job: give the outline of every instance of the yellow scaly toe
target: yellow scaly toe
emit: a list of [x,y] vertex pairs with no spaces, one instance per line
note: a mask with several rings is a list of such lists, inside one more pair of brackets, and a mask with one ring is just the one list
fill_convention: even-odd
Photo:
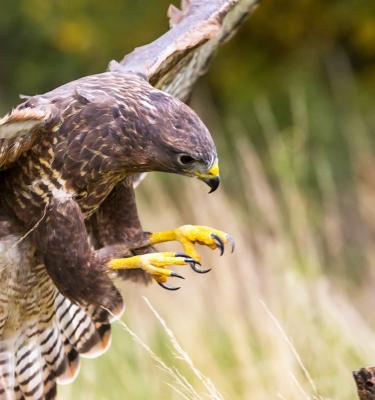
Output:
[[234,249],[235,243],[231,236],[225,232],[207,226],[189,225],[184,225],[176,229],[162,232],[151,233],[149,239],[151,245],[168,241],[177,241],[181,243],[184,249],[184,252],[192,258],[199,261],[201,257],[196,250],[194,245],[198,244],[207,246],[212,249],[219,249],[221,255],[224,253],[225,245],[230,244],[233,253]]

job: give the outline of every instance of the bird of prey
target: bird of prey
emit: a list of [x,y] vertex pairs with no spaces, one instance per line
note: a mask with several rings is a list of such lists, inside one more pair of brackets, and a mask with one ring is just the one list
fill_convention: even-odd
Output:
[[[147,233],[143,231],[138,218],[133,189],[147,171],[161,171],[199,178],[215,190],[219,183],[218,159],[214,143],[207,129],[198,116],[185,103],[197,78],[205,72],[209,60],[217,46],[231,35],[255,5],[254,0],[192,0],[183,2],[181,10],[171,5],[169,12],[171,29],[151,44],[138,48],[119,62],[111,62],[107,72],[78,79],[45,94],[28,98],[0,121],[0,399],[54,399],[57,395],[56,383],[69,383],[77,374],[80,355],[94,357],[106,350],[110,342],[110,322],[122,313],[123,300],[114,283],[114,278],[157,282],[165,288],[176,289],[165,282],[171,277],[182,277],[169,269],[170,265],[189,265],[197,272],[208,272],[200,267],[199,256],[194,247],[195,242],[222,251],[231,240],[226,233],[208,227],[187,225],[165,232]],[[157,252],[153,247],[156,243],[178,241],[183,245],[184,253]]]

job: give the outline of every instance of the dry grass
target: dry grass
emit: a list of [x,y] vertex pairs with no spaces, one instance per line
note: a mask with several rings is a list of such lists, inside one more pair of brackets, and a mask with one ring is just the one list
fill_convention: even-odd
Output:
[[[369,145],[370,135],[361,114],[355,111],[345,117],[345,126],[361,127],[360,137],[344,134],[351,152],[352,176],[346,191],[338,187],[328,158],[323,155],[315,165],[321,200],[315,202],[298,180],[299,169],[303,167],[308,150],[309,127],[308,106],[300,92],[291,95],[292,123],[290,141],[286,142],[278,127],[270,105],[263,98],[255,107],[259,122],[268,138],[269,163],[266,168],[249,141],[242,139],[238,127],[232,129],[237,136],[237,168],[225,177],[223,189],[209,197],[200,183],[169,176],[161,186],[157,177],[149,177],[140,189],[139,198],[141,216],[146,230],[161,230],[187,223],[210,225],[229,232],[237,239],[236,253],[221,257],[203,248],[205,266],[215,266],[211,274],[200,276],[187,270],[183,272],[187,279],[179,292],[171,293],[154,286],[143,288],[130,284],[125,287],[124,294],[128,306],[123,323],[114,326],[114,342],[110,351],[97,361],[85,361],[79,379],[72,386],[61,389],[64,399],[238,399],[268,400],[272,399],[351,400],[356,397],[351,375],[352,370],[375,362],[375,334],[373,312],[373,275],[370,268],[374,258],[375,204],[375,181],[371,171],[373,156]],[[347,263],[348,233],[367,232],[358,248],[358,267],[366,279],[352,283],[352,277],[339,266]],[[346,195],[354,200],[355,216],[341,212]],[[234,195],[225,191],[225,179],[231,185],[230,179],[237,179],[241,193]]]

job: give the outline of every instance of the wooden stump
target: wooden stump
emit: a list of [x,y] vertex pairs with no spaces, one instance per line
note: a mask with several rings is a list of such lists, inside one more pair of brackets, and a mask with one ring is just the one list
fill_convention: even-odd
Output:
[[375,400],[375,367],[371,367],[367,368],[363,368],[357,371],[353,371],[353,376],[357,386],[358,394],[360,400]]

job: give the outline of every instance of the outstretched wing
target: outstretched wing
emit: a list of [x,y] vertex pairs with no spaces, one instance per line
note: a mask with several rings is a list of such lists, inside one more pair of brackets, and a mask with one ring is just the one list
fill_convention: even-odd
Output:
[[30,149],[37,139],[42,133],[45,126],[52,121],[52,114],[51,109],[47,109],[30,107],[20,107],[15,109],[0,119],[0,170],[8,167],[14,162],[26,151]]
[[[149,44],[136,49],[119,62],[112,61],[109,66],[110,71],[119,70],[143,75],[152,85],[169,93],[184,101],[188,99],[194,84],[200,76],[206,72],[210,59],[219,45],[227,40],[239,27],[243,22],[248,14],[256,7],[258,0],[182,0],[181,10],[171,5],[168,11],[171,29],[155,41]],[[8,167],[20,157],[25,151],[29,150],[42,133],[47,131],[46,125],[53,121],[54,117],[52,110],[42,106],[28,106],[29,101],[20,106],[0,120],[0,170]],[[69,96],[69,90],[72,90],[71,96],[75,95],[75,85],[64,85],[65,95]],[[39,96],[40,101],[44,96]],[[46,105],[48,100],[46,96]]]
[[[126,72],[131,72],[143,75],[154,86],[184,101],[188,100],[195,83],[207,70],[212,56],[221,44],[230,39],[258,4],[260,0],[182,0],[181,10],[172,5],[168,8],[168,15],[171,29],[163,35],[151,43],[137,48],[132,52],[124,57],[120,62],[113,61],[108,65],[111,71],[120,70]],[[141,174],[134,182],[134,187],[138,186],[147,174]]]
[[184,101],[188,99],[194,84],[198,78],[206,72],[209,61],[219,45],[229,39],[241,25],[252,10],[256,7],[259,0],[183,0],[181,10],[172,5],[169,8],[168,13],[171,29],[159,38],[148,45],[137,48],[118,63],[113,60],[109,66],[110,70],[119,70],[138,73],[144,75],[152,85],[169,93]]

